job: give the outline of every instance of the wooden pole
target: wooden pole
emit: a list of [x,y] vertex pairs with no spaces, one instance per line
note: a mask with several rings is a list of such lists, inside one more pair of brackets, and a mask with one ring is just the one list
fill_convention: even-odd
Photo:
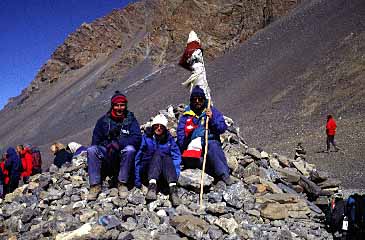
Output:
[[[209,117],[207,116],[205,124],[205,140],[204,151],[204,155],[202,169],[200,187],[200,209],[204,208],[203,207],[203,196],[204,178],[205,170],[206,160],[208,148],[208,129]],[[211,102],[209,98],[208,101],[208,105],[207,109],[210,110],[210,104]]]

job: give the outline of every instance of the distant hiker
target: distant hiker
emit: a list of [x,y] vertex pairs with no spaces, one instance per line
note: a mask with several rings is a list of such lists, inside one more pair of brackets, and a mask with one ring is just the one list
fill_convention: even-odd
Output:
[[128,195],[127,183],[135,178],[133,169],[135,164],[135,157],[136,151],[139,147],[141,140],[141,134],[140,127],[133,113],[129,111],[127,107],[128,101],[126,97],[117,90],[111,99],[111,107],[109,111],[97,121],[96,125],[93,132],[92,142],[92,146],[87,149],[88,155],[88,167],[90,190],[88,197],[88,201],[96,200],[101,190],[101,184],[103,179],[107,176],[111,177],[114,182],[117,177],[119,196],[125,199]]
[[59,168],[61,168],[63,164],[67,163],[68,162],[70,163],[72,159],[72,155],[70,152],[66,151],[65,147],[62,143],[56,142],[52,144],[50,148],[51,151],[55,156],[53,163],[55,165]]
[[41,153],[38,147],[30,145],[32,154],[32,163],[33,167],[31,176],[32,175],[34,175],[42,173],[42,160]]
[[179,62],[181,66],[191,71],[192,71],[192,75],[186,81],[182,83],[185,86],[190,87],[190,93],[194,87],[198,86],[203,89],[207,99],[211,99],[211,95],[209,86],[206,78],[206,74],[203,57],[203,50],[201,46],[200,40],[195,32],[191,31],[188,38],[186,47],[182,57]]
[[8,190],[8,188],[10,180],[8,172],[9,171],[5,169],[6,152],[2,152],[2,150],[0,150],[0,168],[3,176],[3,190],[2,197],[4,197]]
[[208,147],[206,169],[207,167],[207,172],[215,177],[223,180],[227,185],[231,185],[233,181],[230,176],[228,164],[221,145],[220,138],[220,134],[223,134],[227,128],[223,115],[215,108],[211,106],[211,110],[207,110],[207,100],[203,90],[197,85],[193,90],[190,97],[190,105],[186,107],[185,111],[181,117],[180,117],[177,129],[177,142],[183,154],[182,154],[184,166],[188,168],[202,168],[202,148],[204,145],[205,124],[207,115],[210,119],[209,122]]
[[[4,188],[4,184],[5,176],[3,172],[3,168],[1,166],[0,168],[0,198],[3,198],[5,194]],[[2,152],[0,148],[0,165],[3,161],[2,156]]]
[[20,158],[16,151],[13,147],[9,147],[7,150],[6,158],[5,163],[5,168],[9,173],[10,179],[8,187],[7,193],[11,193],[12,192],[18,187],[21,174],[22,170],[22,163]]
[[67,147],[73,155],[73,157],[76,157],[83,153],[87,154],[87,147],[81,145],[81,144],[74,142],[70,142],[67,146]]
[[33,160],[31,150],[29,147],[25,147],[22,145],[17,145],[16,148],[16,150],[21,160],[22,164],[23,172],[22,170],[21,176],[23,180],[23,183],[27,183],[29,182],[29,178],[32,172],[32,162]]
[[158,180],[163,180],[169,184],[170,195],[170,199],[174,207],[175,206],[179,205],[179,198],[177,192],[177,183],[180,173],[181,153],[175,141],[167,129],[168,120],[164,115],[160,114],[153,118],[152,127],[146,129],[144,134],[142,137],[142,142],[139,150],[136,155],[135,161],[135,186],[140,188],[143,180],[147,179],[149,184],[146,199],[151,201],[157,199],[157,186]]
[[294,159],[296,160],[300,158],[301,160],[305,160],[306,159],[305,154],[306,156],[306,152],[304,148],[305,147],[303,147],[301,142],[299,142],[296,147],[295,150],[295,155]]
[[340,148],[336,146],[335,139],[334,139],[335,137],[337,126],[335,121],[332,115],[328,115],[327,118],[326,129],[327,141],[326,139],[327,146],[327,150],[324,152],[329,153],[330,151],[330,145],[332,144],[334,147],[336,152],[340,150]]

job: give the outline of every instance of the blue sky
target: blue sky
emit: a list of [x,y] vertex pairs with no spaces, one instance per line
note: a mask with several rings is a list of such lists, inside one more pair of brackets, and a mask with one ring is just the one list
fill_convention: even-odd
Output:
[[21,90],[27,87],[43,64],[48,60],[55,49],[62,44],[67,36],[74,31],[84,22],[90,23],[97,18],[107,15],[114,9],[126,6],[131,0],[0,0],[0,110],[6,103],[8,98],[16,96],[20,94]]

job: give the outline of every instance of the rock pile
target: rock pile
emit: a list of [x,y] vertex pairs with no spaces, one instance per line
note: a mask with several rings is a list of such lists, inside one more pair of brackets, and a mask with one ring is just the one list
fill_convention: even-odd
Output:
[[[120,199],[116,188],[109,187],[108,182],[104,181],[103,190],[96,201],[86,202],[88,192],[88,176],[86,170],[86,155],[73,160],[72,164],[59,168],[52,166],[49,171],[32,177],[30,183],[20,187],[0,202],[0,239],[6,239],[167,239],[171,240],[184,239],[294,239],[333,239],[321,222],[324,216],[323,212],[310,200],[323,199],[338,187],[338,182],[329,179],[327,175],[315,170],[314,166],[302,160],[295,161],[284,156],[264,152],[247,146],[239,134],[239,130],[231,119],[225,118],[230,128],[222,137],[223,146],[233,175],[236,181],[233,185],[227,186],[221,181],[216,182],[212,177],[206,175],[204,201],[204,209],[199,208],[199,186],[201,170],[182,170],[179,182],[179,195],[183,203],[174,209],[167,195],[160,193],[157,200],[147,203],[145,199],[147,188],[131,189],[126,199]],[[183,109],[182,105],[175,108],[171,107],[161,112],[169,118],[169,124],[172,134],[176,133],[177,120]]]

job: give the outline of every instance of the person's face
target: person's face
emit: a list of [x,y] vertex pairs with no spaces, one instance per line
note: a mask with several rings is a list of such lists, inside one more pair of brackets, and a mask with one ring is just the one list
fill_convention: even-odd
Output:
[[191,100],[191,104],[194,106],[192,107],[198,110],[202,110],[204,105],[205,98],[203,97],[193,97]]
[[126,108],[126,104],[124,103],[115,103],[117,104],[113,104],[113,109],[117,116],[122,116]]
[[19,154],[22,150],[20,146],[17,146],[16,149],[16,150]]
[[153,125],[154,133],[155,134],[158,136],[162,135],[164,133],[165,129],[165,127],[161,124],[155,124]]

